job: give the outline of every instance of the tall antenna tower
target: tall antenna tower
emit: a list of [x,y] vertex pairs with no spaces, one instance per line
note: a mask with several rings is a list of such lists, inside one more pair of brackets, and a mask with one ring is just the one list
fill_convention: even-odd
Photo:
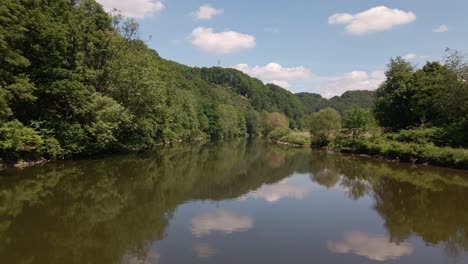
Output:
[[218,67],[220,67],[221,63],[220,59],[218,59]]

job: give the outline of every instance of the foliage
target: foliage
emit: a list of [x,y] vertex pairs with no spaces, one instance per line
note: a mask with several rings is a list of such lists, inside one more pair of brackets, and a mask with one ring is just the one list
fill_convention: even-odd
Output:
[[386,128],[395,129],[407,128],[407,127],[415,125],[417,119],[412,110],[413,83],[414,66],[410,63],[399,57],[395,59],[391,59],[388,69],[385,74],[387,78],[385,82],[377,89],[377,100],[375,104],[374,114],[380,125]]
[[283,127],[279,127],[275,129],[268,134],[268,137],[272,139],[279,140],[288,135],[292,132],[291,131],[289,128]]
[[272,112],[274,113],[270,113],[266,114],[266,120],[265,122],[267,131],[269,132],[279,128],[285,129],[289,127],[289,121],[287,117],[283,114],[276,112]]
[[296,145],[306,146],[310,146],[311,144],[311,139],[310,135],[303,135],[299,133],[294,133],[294,132],[280,138],[280,141],[285,142]]
[[365,109],[370,110],[373,108],[376,98],[376,93],[373,91],[358,90],[354,91],[348,91],[340,96],[336,96],[329,99],[323,98],[320,94],[306,93],[299,93],[295,95],[302,101],[305,106],[307,113],[311,113],[320,111],[320,110],[328,107],[332,108],[336,110],[343,116],[348,109],[353,106],[358,106]]
[[444,129],[435,127],[427,128],[429,127],[422,127],[408,130],[401,130],[397,132],[393,133],[386,133],[385,138],[396,141],[409,143],[411,142],[421,144],[425,144],[429,143],[437,145],[443,145],[443,141],[445,136],[445,132]]
[[310,133],[312,137],[312,144],[318,146],[324,146],[328,144],[329,137],[333,132],[337,132],[341,127],[342,120],[341,117],[337,111],[331,108],[326,108],[316,113],[312,113],[309,117],[308,121]]
[[383,157],[389,159],[395,159],[399,161],[418,163],[428,163],[434,165],[464,169],[468,169],[468,150],[462,149],[456,149],[448,147],[438,147],[431,143],[426,143],[404,142],[388,139],[381,137],[372,137],[368,138],[362,137],[356,141],[347,139],[344,137],[337,137],[331,145],[337,150],[346,151],[354,150],[359,153]]
[[345,116],[344,125],[355,134],[366,134],[369,118],[368,110],[376,102],[374,112],[376,119],[381,126],[395,132],[420,126],[444,128],[435,138],[413,132],[409,135],[388,134],[388,140],[435,144],[439,146],[468,146],[468,83],[466,79],[467,65],[465,57],[460,52],[449,50],[444,64],[432,61],[419,70],[401,58],[391,60],[386,74],[387,79],[376,92],[366,91],[350,91],[337,98],[325,99],[319,95],[306,93],[294,94],[274,84],[266,84],[237,70],[217,67],[205,68],[194,68],[161,58],[157,52],[149,48],[139,37],[138,23],[115,12],[109,14],[94,0],[69,1],[57,0],[44,5],[38,1],[2,1],[0,8],[0,155],[2,162],[13,163],[21,159],[32,160],[43,158],[69,158],[100,153],[150,148],[166,143],[204,139],[232,138],[272,134],[276,138],[285,137],[285,131],[310,129],[314,145],[326,145],[340,129],[340,114]]
[[49,135],[48,131],[24,126],[21,122],[16,120],[4,123],[0,127],[0,161],[7,162],[14,161],[20,159],[37,159],[43,156],[50,158],[54,158],[61,154],[61,149],[57,140]]
[[347,111],[343,120],[343,127],[351,131],[353,136],[358,136],[362,133],[370,128],[373,124],[373,116],[371,112],[362,108],[358,106],[353,106]]

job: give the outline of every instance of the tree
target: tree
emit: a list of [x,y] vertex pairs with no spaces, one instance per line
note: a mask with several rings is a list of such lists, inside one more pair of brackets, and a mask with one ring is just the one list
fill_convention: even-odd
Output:
[[319,146],[326,145],[328,142],[330,135],[341,128],[341,124],[342,122],[340,114],[335,110],[331,108],[326,108],[316,113],[312,113],[309,117],[308,123],[310,132],[312,137],[312,142]]
[[460,51],[447,48],[446,50],[445,50],[447,54],[444,58],[444,64],[451,70],[455,73],[456,73],[458,78],[463,81],[468,83],[468,63],[466,55],[464,54]]
[[249,109],[246,113],[245,115],[246,125],[247,132],[249,136],[254,136],[259,135],[262,133],[263,127],[263,122],[260,113],[256,111],[253,109]]
[[365,131],[372,125],[373,121],[373,117],[371,112],[358,106],[353,106],[346,112],[343,121],[344,128],[345,128],[351,131],[353,138],[358,136]]
[[219,121],[222,132],[223,138],[233,138],[241,135],[244,130],[245,132],[245,118],[242,124],[242,119],[237,111],[233,106],[229,105],[222,104],[218,106],[219,117]]
[[384,127],[392,130],[396,130],[410,127],[416,125],[418,121],[412,109],[413,105],[411,100],[414,92],[413,85],[413,77],[414,69],[413,65],[400,57],[394,59],[392,58],[385,74],[387,78],[377,90],[377,99],[375,104],[374,113],[379,124]]
[[289,121],[287,117],[283,114],[278,112],[275,112],[267,114],[266,119],[266,127],[269,132],[274,130],[278,128],[288,128],[289,126]]
[[[457,74],[446,65],[442,65],[438,62],[428,62],[422,69],[418,70],[414,73],[414,90],[412,98],[412,104],[413,112],[418,121],[416,124],[442,126],[455,122],[459,110],[460,105],[455,104],[457,96],[463,96],[459,93],[459,89],[464,84],[458,79]],[[456,95],[453,91],[457,91]]]

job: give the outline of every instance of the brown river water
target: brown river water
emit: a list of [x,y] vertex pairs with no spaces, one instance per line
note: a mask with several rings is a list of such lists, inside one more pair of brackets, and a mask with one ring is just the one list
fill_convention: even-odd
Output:
[[25,169],[0,171],[0,263],[65,263],[176,263],[328,263],[364,264],[368,263],[468,263],[468,172],[439,168],[401,164],[306,149],[297,149],[273,145],[262,141],[240,142],[163,147],[148,153],[105,157],[88,160],[57,162]]

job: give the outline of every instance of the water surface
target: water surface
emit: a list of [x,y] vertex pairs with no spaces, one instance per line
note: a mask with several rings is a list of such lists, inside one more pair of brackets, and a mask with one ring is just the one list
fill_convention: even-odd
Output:
[[417,167],[318,151],[280,147],[263,142],[232,142],[230,143],[166,147],[150,153],[110,157],[93,160],[60,162],[32,168],[2,172],[0,179],[0,263],[284,263],[468,263],[468,173],[460,171],[428,167]]

